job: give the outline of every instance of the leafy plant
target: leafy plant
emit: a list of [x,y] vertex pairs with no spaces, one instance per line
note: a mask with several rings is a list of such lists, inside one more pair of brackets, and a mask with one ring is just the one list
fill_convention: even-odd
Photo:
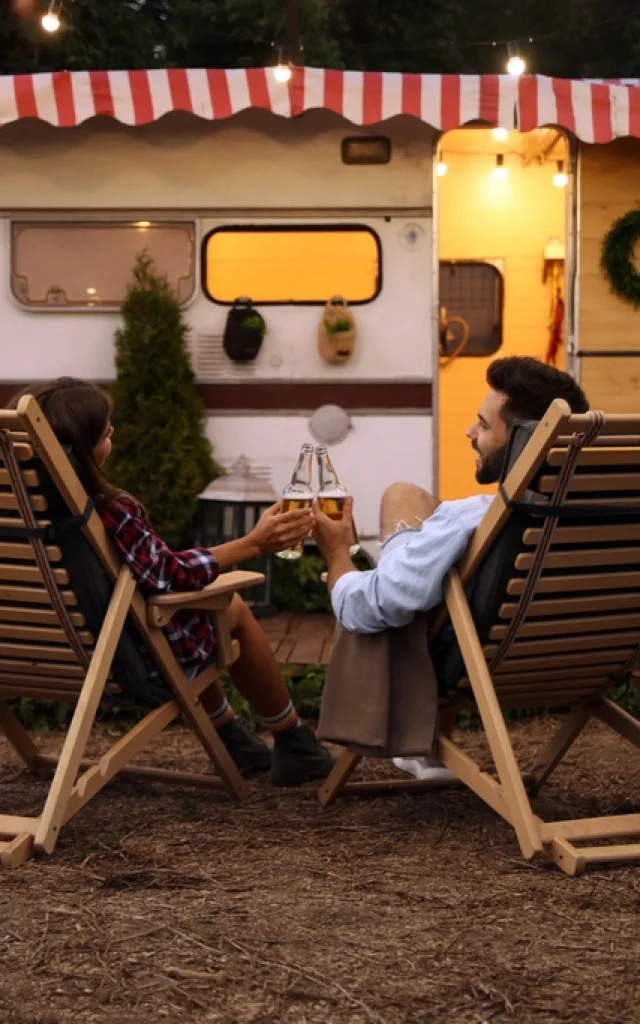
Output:
[[330,322],[325,316],[324,321],[324,326],[328,335],[332,336],[338,333],[346,332],[352,329],[353,325],[351,321],[347,318],[342,318],[334,322]]
[[259,331],[262,337],[266,332],[266,325],[262,317],[256,313],[251,313],[243,321],[243,326]]
[[116,380],[113,388],[115,436],[110,470],[116,483],[140,498],[160,535],[172,546],[177,547],[187,542],[198,511],[198,494],[219,472],[204,430],[204,409],[198,395],[186,345],[187,328],[180,305],[166,278],[156,273],[152,259],[144,251],[135,262],[133,278],[122,306],[123,325],[116,333]]

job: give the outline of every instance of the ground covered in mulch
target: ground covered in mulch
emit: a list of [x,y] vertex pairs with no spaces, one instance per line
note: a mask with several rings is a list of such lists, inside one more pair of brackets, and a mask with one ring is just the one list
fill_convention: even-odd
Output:
[[[112,785],[64,830],[53,858],[0,873],[0,1023],[5,1024],[65,1024],[78,1021],[112,1024],[181,1021],[227,1024],[369,1024],[528,1024],[633,1024],[640,1020],[640,866],[604,867],[571,879],[551,865],[523,862],[511,830],[468,791],[344,800],[324,813],[317,805],[313,787],[280,793],[257,781],[248,802],[238,805],[215,793],[119,781]],[[640,810],[640,756],[598,725],[589,728],[535,803],[539,814],[559,818]],[[0,743],[0,804],[3,812],[36,813],[43,786],[22,773],[6,746]],[[190,735],[179,727],[160,737],[146,763],[198,768],[201,757]],[[523,761],[552,725],[539,721],[512,730]],[[367,762],[363,774],[374,777],[383,766]],[[476,750],[483,741],[476,733],[464,741]],[[104,735],[92,742],[95,753],[105,745]],[[44,745],[54,750],[60,739],[51,735]]]

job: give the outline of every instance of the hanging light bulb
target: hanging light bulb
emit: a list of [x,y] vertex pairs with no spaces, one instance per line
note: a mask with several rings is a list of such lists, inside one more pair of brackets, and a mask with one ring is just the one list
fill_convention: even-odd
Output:
[[443,159],[441,151],[438,155],[438,161],[436,167],[436,173],[438,177],[443,177],[447,174],[448,168],[447,163]]
[[292,66],[287,53],[281,48],[279,51],[278,62],[274,71],[274,76],[278,82],[285,83],[291,79],[292,75]]
[[556,163],[557,170],[552,179],[554,187],[561,188],[566,187],[569,179],[564,166],[564,161],[560,160]]
[[55,10],[56,6],[54,0],[50,0],[49,7],[47,13],[42,17],[41,22],[42,28],[49,33],[55,33],[61,28],[61,22],[59,14],[61,8],[61,4]]
[[509,132],[506,128],[500,127],[495,127],[492,131],[493,138],[496,142],[503,143],[507,141],[509,136]]
[[509,172],[504,163],[504,155],[499,153],[496,157],[496,165],[491,174],[498,180],[503,180],[507,178]]
[[526,69],[526,63],[520,54],[517,43],[508,43],[508,60],[506,68],[507,71],[510,75],[518,77],[524,73]]

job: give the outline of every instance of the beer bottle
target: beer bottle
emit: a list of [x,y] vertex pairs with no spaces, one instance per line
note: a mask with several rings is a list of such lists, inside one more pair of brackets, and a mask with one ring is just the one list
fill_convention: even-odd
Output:
[[[331,519],[341,519],[343,512],[344,500],[348,493],[346,487],[341,483],[333,466],[326,446],[316,446],[316,453],[319,485],[318,498],[321,510]],[[360,550],[360,544],[356,528],[354,522],[352,542],[348,551],[352,556]]]
[[[282,513],[307,507],[311,507],[314,498],[311,481],[312,467],[313,445],[309,444],[303,444],[290,482],[284,489],[282,493]],[[293,547],[277,552],[278,557],[289,560],[294,560],[301,556],[303,549],[303,542]]]

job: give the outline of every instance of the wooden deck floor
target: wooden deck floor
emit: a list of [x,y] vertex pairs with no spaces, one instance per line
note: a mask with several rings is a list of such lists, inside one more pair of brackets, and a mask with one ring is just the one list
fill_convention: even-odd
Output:
[[328,664],[334,628],[334,618],[329,615],[311,613],[296,615],[287,613],[259,620],[260,624],[267,635],[277,660],[281,664],[307,665],[312,664]]

